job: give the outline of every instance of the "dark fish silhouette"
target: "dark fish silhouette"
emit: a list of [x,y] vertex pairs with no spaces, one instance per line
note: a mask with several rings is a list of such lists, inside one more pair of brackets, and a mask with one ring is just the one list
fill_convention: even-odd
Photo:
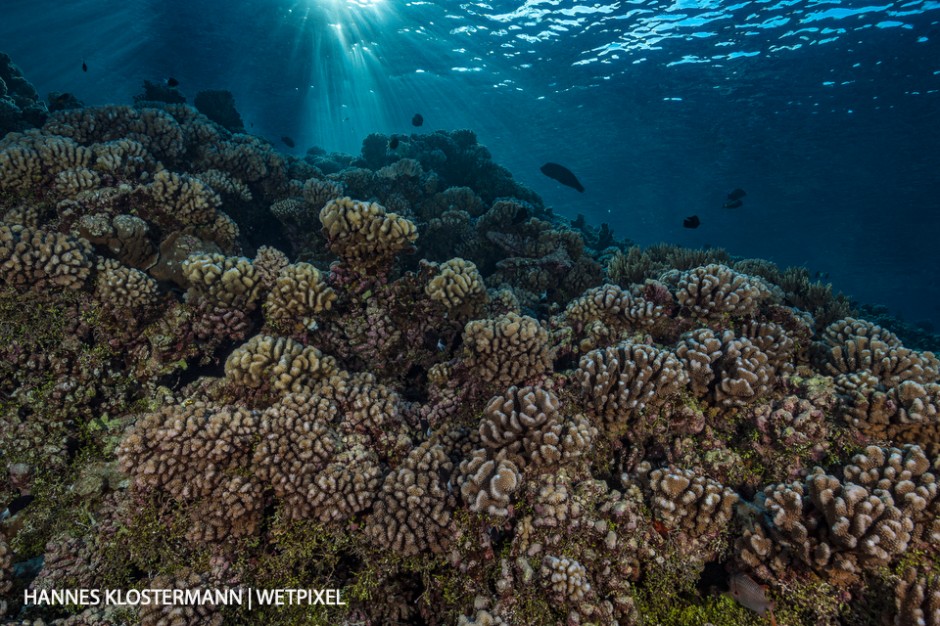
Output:
[[539,169],[543,174],[565,185],[573,188],[580,192],[584,192],[584,188],[575,175],[567,168],[559,164],[548,162]]
[[413,126],[418,127],[422,126],[424,122],[424,118],[420,113],[416,113],[413,117],[411,122]]
[[72,94],[67,92],[59,94],[53,98],[53,102],[60,104],[66,103],[72,98]]
[[699,217],[696,215],[694,215],[683,219],[683,227],[690,229],[696,229],[701,223]]
[[172,77],[171,77],[167,79],[167,86],[173,88],[171,87],[176,87],[179,85],[179,81],[176,79]]
[[736,188],[726,196],[729,201],[739,200],[747,195],[745,191],[740,188]]
[[727,208],[731,209],[738,208],[743,206],[743,201],[739,199],[734,200],[730,200],[724,203],[722,208]]
[[281,141],[286,145],[291,148],[294,148],[296,144],[295,144],[294,140],[290,137],[285,135],[281,137]]
[[388,144],[388,148],[391,150],[396,150],[399,145],[399,141],[398,137],[393,137],[389,140]]
[[83,59],[82,66],[82,70],[83,72],[87,72],[88,71],[88,67],[85,61]]

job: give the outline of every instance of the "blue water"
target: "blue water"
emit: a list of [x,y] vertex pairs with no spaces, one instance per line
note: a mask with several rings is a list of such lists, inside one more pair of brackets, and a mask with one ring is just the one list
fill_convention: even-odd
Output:
[[[283,134],[295,138],[297,156],[313,145],[356,154],[366,134],[472,128],[500,163],[562,215],[609,223],[617,235],[644,245],[664,241],[690,246],[719,245],[736,255],[761,257],[828,273],[834,286],[863,302],[883,304],[911,321],[928,320],[940,329],[940,261],[940,2],[741,1],[731,3],[705,0],[590,2],[551,0],[520,2],[395,2],[391,0],[262,1],[92,0],[65,3],[47,0],[3,0],[0,50],[9,53],[40,93],[68,90],[88,104],[129,103],[143,81],[175,77],[190,99],[202,89],[230,89],[249,131],[277,142]],[[587,190],[582,195],[539,174],[539,166],[555,160],[574,170]],[[748,191],[743,208],[722,209],[724,195],[736,186]],[[682,229],[682,218],[696,213],[702,220],[699,230]],[[415,111],[427,120],[420,130],[409,125]]]

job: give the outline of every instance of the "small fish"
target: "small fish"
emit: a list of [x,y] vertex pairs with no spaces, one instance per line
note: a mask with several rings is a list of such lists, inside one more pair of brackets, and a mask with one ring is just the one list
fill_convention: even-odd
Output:
[[740,188],[736,188],[726,196],[729,201],[739,200],[746,196],[746,191]]
[[33,495],[19,495],[9,505],[4,512],[4,518],[15,516],[17,513],[25,508],[35,499]]
[[585,189],[574,174],[567,168],[559,164],[550,162],[542,166],[540,170],[543,174],[557,181],[562,184],[573,188],[583,193]]
[[388,145],[389,150],[393,150],[397,149],[399,145],[399,141],[398,137],[394,136],[389,140]]
[[296,144],[295,144],[294,140],[290,137],[285,135],[281,137],[281,141],[286,145],[291,148],[294,148]]
[[57,95],[52,101],[59,104],[63,104],[69,101],[72,97],[71,93],[65,92]]
[[815,281],[816,280],[828,280],[830,277],[829,272],[817,271],[814,276]]
[[87,72],[88,71],[88,67],[85,61],[83,59],[82,64],[82,70],[83,72]]
[[731,209],[743,207],[743,201],[739,199],[735,200],[730,200],[724,203],[722,208],[727,208]]
[[773,612],[775,603],[767,597],[765,588],[760,585],[749,576],[743,573],[734,573],[730,579],[730,594],[738,603],[762,616],[769,614],[771,625],[777,626]]
[[416,127],[422,126],[424,122],[424,118],[420,113],[416,113],[413,117],[411,121],[412,125]]
[[173,88],[178,86],[179,85],[179,81],[173,77],[171,77],[167,79],[167,86]]
[[683,227],[690,229],[695,229],[699,227],[701,223],[699,217],[696,215],[694,215],[683,219]]
[[437,350],[441,352],[442,352],[446,349],[446,345],[443,341],[442,339],[439,339],[437,343]]

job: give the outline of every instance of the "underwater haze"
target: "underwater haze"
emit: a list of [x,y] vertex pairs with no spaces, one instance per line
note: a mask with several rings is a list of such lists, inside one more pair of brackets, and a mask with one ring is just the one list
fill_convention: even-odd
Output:
[[[40,92],[68,91],[87,104],[128,103],[144,80],[178,79],[184,95],[207,89],[230,89],[250,131],[276,142],[284,135],[294,138],[298,156],[311,146],[357,154],[366,134],[471,128],[500,162],[562,215],[609,223],[616,236],[644,245],[665,242],[694,247],[719,246],[738,256],[768,258],[782,265],[803,265],[860,302],[885,305],[911,322],[940,327],[937,244],[940,233],[940,7],[936,1],[656,1],[399,2],[390,0],[230,1],[103,0],[62,3],[45,0],[5,0],[0,44]],[[538,168],[547,161],[561,162],[576,174],[587,190],[582,194],[541,175]],[[739,186],[748,192],[742,208],[722,209],[725,194]],[[683,229],[682,219],[695,213],[702,220],[699,229]],[[416,111],[424,115],[425,127],[416,130],[409,124]]]

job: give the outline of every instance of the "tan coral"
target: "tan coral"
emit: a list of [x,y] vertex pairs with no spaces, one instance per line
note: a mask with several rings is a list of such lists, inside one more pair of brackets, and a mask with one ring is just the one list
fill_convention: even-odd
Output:
[[289,260],[286,254],[271,246],[260,246],[257,251],[252,263],[255,268],[261,287],[264,292],[268,292],[273,289],[280,271],[290,264]]
[[546,556],[543,560],[541,573],[545,584],[556,599],[561,602],[578,605],[592,594],[592,588],[588,578],[586,569],[582,564],[575,560],[565,557]]
[[220,253],[192,255],[182,263],[182,273],[192,290],[213,302],[250,311],[257,306],[261,284],[255,268],[249,259],[242,257],[228,257]]
[[447,310],[454,313],[465,312],[471,315],[480,310],[487,300],[487,294],[483,279],[479,273],[474,263],[460,258],[454,258],[441,264],[436,275],[429,282],[425,287],[425,293],[434,301],[440,304]]
[[331,181],[314,178],[311,178],[304,182],[302,193],[304,201],[311,215],[316,216],[318,213],[329,201],[337,199],[344,195],[344,188],[341,184]]
[[162,221],[174,222],[184,225],[206,224],[212,223],[221,204],[221,199],[210,187],[197,178],[184,174],[178,174],[165,169],[154,174],[152,182],[147,186],[148,195],[155,205],[155,211]]
[[425,442],[411,451],[401,464],[386,477],[380,493],[373,507],[373,512],[366,524],[365,531],[377,548],[383,550],[390,550],[401,556],[414,556],[427,551],[437,554],[444,553],[450,546],[454,539],[453,513],[456,502],[448,487],[453,465],[443,448],[430,442]]
[[324,355],[313,346],[305,346],[288,338],[257,335],[231,353],[225,364],[225,377],[236,386],[254,389],[261,389],[269,387],[279,393],[300,392],[310,388],[320,378],[327,377],[337,372],[337,365],[335,359]]
[[869,322],[852,318],[846,318],[832,323],[822,332],[822,340],[816,344],[816,358],[826,372],[835,375],[869,371],[887,386],[895,386],[907,380],[922,384],[940,382],[940,362],[933,353],[916,351],[905,348],[894,334]]
[[138,269],[147,270],[157,261],[158,253],[149,238],[150,228],[146,222],[138,217],[125,214],[118,215],[112,218],[105,214],[87,214],[78,219],[77,229],[80,234],[94,244],[104,245],[122,262]]
[[114,140],[129,139],[138,142],[160,159],[178,157],[184,150],[183,132],[178,123],[166,111],[150,108],[138,109],[128,106],[99,106],[56,112],[43,127],[43,132],[72,139],[81,144],[101,143]]
[[509,313],[496,318],[471,321],[464,327],[463,342],[469,352],[468,363],[472,371],[484,381],[504,388],[543,376],[552,369],[552,357],[548,342],[548,333],[534,318]]
[[725,314],[734,317],[751,317],[755,315],[761,303],[770,296],[770,292],[762,280],[738,273],[724,265],[712,264],[685,271],[680,277],[676,293],[676,297],[680,305],[689,309],[694,316],[705,318],[718,318]]
[[92,264],[92,251],[88,241],[57,232],[50,232],[18,225],[10,226],[0,223],[0,282],[24,291],[31,289],[80,289],[91,272]]
[[53,186],[61,197],[74,198],[83,192],[90,191],[98,188],[101,184],[101,180],[97,173],[87,168],[74,168],[63,170],[56,174],[53,180]]
[[328,202],[320,212],[320,219],[331,250],[345,261],[360,269],[378,268],[392,261],[397,254],[410,250],[418,235],[414,223],[393,213],[387,213],[383,207],[376,203],[366,203],[343,197]]
[[180,502],[187,504],[193,521],[188,534],[193,541],[220,541],[230,537],[244,536],[254,533],[260,523],[263,507],[260,482],[244,474],[251,462],[251,449],[260,427],[260,414],[244,409],[196,402],[186,407],[171,407],[144,416],[124,438],[116,451],[122,470],[130,476],[136,489],[148,492],[164,492]]
[[746,337],[736,337],[733,331],[725,331],[719,334],[710,329],[698,329],[683,335],[675,353],[690,374],[691,390],[699,397],[711,396],[715,402],[727,406],[744,405],[768,393],[775,383],[777,373],[769,356]]
[[300,394],[289,394],[276,404],[265,411],[262,420],[262,439],[254,451],[253,464],[260,479],[272,485],[275,495],[282,504],[282,509],[288,519],[304,519],[311,515],[310,495],[315,488],[316,477],[335,456],[340,445],[339,438],[329,425],[337,409],[329,400],[315,396],[307,396]]
[[610,348],[595,350],[582,357],[574,378],[583,399],[589,410],[615,430],[627,428],[637,415],[641,414],[648,408],[655,409],[681,390],[688,380],[688,375],[677,358],[670,352],[642,344],[626,342]]
[[872,440],[886,440],[895,443],[918,443],[927,444],[940,442],[940,384],[935,383],[921,384],[910,380],[904,381],[893,387],[885,387],[879,378],[866,369],[859,372],[841,374],[835,378],[835,386],[842,400],[847,421]]
[[938,511],[936,505],[928,505],[935,492],[935,477],[925,471],[925,458],[919,448],[911,447],[901,450],[868,447],[865,454],[855,456],[841,479],[817,467],[803,482],[768,485],[757,499],[758,509],[767,513],[756,518],[759,524],[746,528],[737,545],[741,560],[764,579],[783,575],[801,563],[835,585],[854,584],[868,571],[895,563],[919,536],[931,536]]
[[137,311],[145,311],[154,304],[158,296],[158,283],[142,271],[125,266],[113,259],[107,259],[99,262],[96,283],[95,297],[107,308],[116,311],[126,308]]
[[475,450],[470,458],[461,463],[459,483],[463,498],[468,504],[471,511],[498,517],[506,517],[510,515],[510,497],[521,486],[522,474],[518,466],[502,454],[494,454],[491,450]]
[[67,138],[42,135],[34,131],[18,136],[19,141],[8,145],[0,151],[0,190],[7,191],[24,192],[41,183],[52,183],[56,175],[63,171],[78,168],[84,169],[90,165],[93,155],[91,150]]
[[336,293],[326,283],[320,271],[311,264],[301,262],[284,267],[279,273],[274,284],[265,301],[264,308],[266,320],[278,327],[289,330],[302,330],[310,328],[314,322],[316,315],[330,309],[336,297]]
[[353,444],[335,456],[331,462],[316,476],[316,487],[309,495],[309,502],[315,518],[323,522],[334,522],[347,520],[371,507],[382,483],[383,471],[375,452],[360,444]]
[[688,469],[671,468],[653,470],[647,475],[648,487],[651,493],[651,509],[655,518],[659,520],[668,528],[682,530],[692,539],[704,538],[709,535],[717,536],[728,528],[734,512],[734,507],[738,500],[736,493],[717,482]]
[[[139,616],[141,626],[222,626],[223,620],[222,607],[211,603],[178,604],[172,603],[167,605],[141,602]],[[210,590],[221,589],[220,585],[205,574],[200,575],[189,568],[185,567],[170,575],[162,574],[154,577],[150,584],[150,589],[159,590]]]
[[525,387],[519,388],[514,386],[509,388],[505,394],[492,398],[484,410],[484,415],[479,428],[481,441],[488,448],[499,451],[517,452],[522,449],[523,442],[530,432],[541,430],[560,419],[559,411],[560,405],[558,398],[549,390],[539,387]]
[[928,566],[911,566],[905,568],[895,589],[895,602],[896,612],[893,622],[894,626],[940,626],[940,573]]

